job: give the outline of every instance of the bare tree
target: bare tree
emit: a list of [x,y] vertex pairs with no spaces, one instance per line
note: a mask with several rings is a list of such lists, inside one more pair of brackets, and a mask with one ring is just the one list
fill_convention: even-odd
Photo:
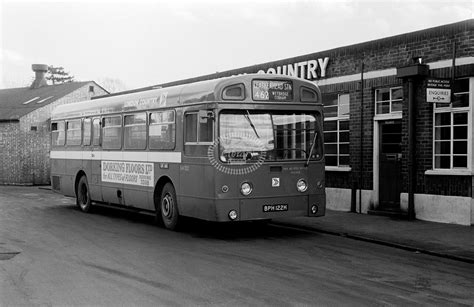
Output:
[[74,80],[74,76],[70,76],[69,72],[65,72],[63,67],[58,67],[50,66],[48,67],[48,71],[46,74],[46,80],[51,81],[52,84],[60,84],[64,83],[73,82]]

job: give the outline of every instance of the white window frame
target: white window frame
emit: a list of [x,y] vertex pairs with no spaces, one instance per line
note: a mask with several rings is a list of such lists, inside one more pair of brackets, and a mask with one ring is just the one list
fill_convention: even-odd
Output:
[[[469,106],[465,107],[453,108],[451,104],[447,104],[445,107],[436,107],[436,104],[433,105],[433,123],[432,127],[433,131],[432,142],[433,149],[432,150],[432,170],[427,171],[426,174],[441,175],[461,175],[472,174],[472,164],[473,156],[472,158],[473,148],[472,136],[473,122],[473,114],[472,110],[473,106],[474,78],[469,78],[469,85],[468,96]],[[435,144],[435,126],[436,114],[440,114],[442,113],[450,113],[451,117],[450,125],[451,129],[450,142],[450,168],[436,168]],[[453,138],[454,134],[453,123],[453,114],[458,113],[467,113],[468,122],[467,151],[467,167],[459,168],[453,168]],[[460,93],[466,93],[465,91]]]
[[[330,154],[330,156],[337,156],[337,165],[326,166],[326,170],[345,171],[351,171],[350,164],[344,165],[346,164],[340,165],[340,159],[341,155],[350,157],[350,153],[346,154],[340,154],[340,145],[346,145],[350,146],[350,138],[348,142],[340,142],[340,121],[347,121],[350,125],[350,111],[345,115],[340,114],[341,106],[341,96],[347,95],[349,99],[348,103],[349,111],[350,109],[350,93],[341,93],[337,95],[338,102],[337,105],[337,116],[333,117],[325,117],[324,121],[327,122],[332,121],[336,121],[337,129],[331,132],[336,132],[337,138],[336,143],[328,143],[330,144],[334,144],[337,146],[337,150],[336,154]],[[329,154],[325,153],[326,157]],[[351,130],[349,129],[346,131],[348,132]],[[326,141],[324,144],[327,145]],[[347,130],[342,130],[343,132]]]
[[[401,102],[403,105],[403,100],[404,98],[402,94],[402,98],[398,99],[393,99],[392,94],[392,90],[402,89],[402,93],[403,91],[403,87],[401,86],[396,86],[394,87],[385,87],[376,89],[374,93],[374,103],[375,111],[374,109],[375,118],[385,118],[398,117],[400,113],[401,114],[403,110],[398,111],[394,111],[392,110],[392,106],[393,102]],[[387,113],[377,113],[377,107],[378,103],[386,102],[387,101],[389,102],[389,112]],[[377,96],[378,91],[387,89],[390,90],[389,91],[389,100],[384,100],[380,101],[377,100]]]

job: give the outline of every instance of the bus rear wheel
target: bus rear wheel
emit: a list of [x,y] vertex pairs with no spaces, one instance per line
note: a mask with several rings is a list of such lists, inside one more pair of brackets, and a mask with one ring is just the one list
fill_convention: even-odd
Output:
[[76,204],[79,209],[83,212],[87,212],[86,213],[91,211],[91,201],[89,188],[88,183],[86,176],[82,176],[79,181],[77,187],[76,200]]
[[162,191],[160,201],[160,208],[161,216],[164,226],[168,229],[172,230],[176,230],[178,226],[179,216],[175,189],[171,183],[166,183]]

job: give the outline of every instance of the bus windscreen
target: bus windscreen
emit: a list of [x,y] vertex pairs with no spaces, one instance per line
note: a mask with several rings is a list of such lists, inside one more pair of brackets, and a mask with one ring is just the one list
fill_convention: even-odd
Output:
[[[221,113],[219,123],[219,150],[220,160],[225,163],[237,163],[235,162],[248,163],[261,159],[263,155],[266,160],[274,161],[279,160],[302,160],[311,159],[318,160],[322,158],[322,142],[319,136],[321,135],[316,120],[316,116],[311,114],[297,113],[253,113],[238,111]],[[315,144],[310,158],[309,156],[313,141]]]

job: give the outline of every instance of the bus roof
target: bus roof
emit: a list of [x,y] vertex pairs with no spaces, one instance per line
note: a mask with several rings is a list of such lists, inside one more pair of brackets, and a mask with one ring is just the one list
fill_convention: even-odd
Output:
[[[316,100],[311,102],[312,104],[321,103],[321,94],[318,87],[314,83],[301,79],[284,75],[258,74],[241,75],[204,81],[145,91],[101,98],[63,105],[59,106],[53,110],[51,120],[57,120],[63,118],[70,118],[90,116],[105,114],[174,107],[179,106],[200,103],[209,103],[218,101],[222,101],[222,91],[229,86],[243,84],[245,88],[244,92],[251,92],[251,81],[256,79],[261,80],[279,80],[277,81],[290,80],[293,84],[293,89],[298,89],[303,86],[312,90],[317,94]],[[240,100],[228,100],[225,102],[250,103],[260,103],[263,101],[254,101],[250,93],[246,93]],[[294,90],[295,98],[299,99],[300,95],[299,90]]]

